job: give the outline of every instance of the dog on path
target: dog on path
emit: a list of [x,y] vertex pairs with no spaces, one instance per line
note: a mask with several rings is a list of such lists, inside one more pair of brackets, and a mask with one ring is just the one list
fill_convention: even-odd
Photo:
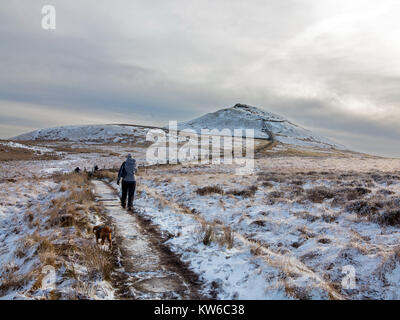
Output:
[[101,239],[101,245],[104,245],[106,239],[109,243],[109,249],[113,248],[112,247],[112,229],[107,226],[95,226],[93,229],[93,231],[96,237],[96,244],[98,244],[98,240]]

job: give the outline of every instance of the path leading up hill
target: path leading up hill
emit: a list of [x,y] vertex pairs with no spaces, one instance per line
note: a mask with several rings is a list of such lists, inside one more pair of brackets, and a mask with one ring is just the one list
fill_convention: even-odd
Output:
[[111,188],[103,182],[96,180],[93,182],[97,196],[97,200],[103,202],[106,212],[115,227],[116,235],[116,241],[120,251],[120,262],[121,268],[118,273],[124,275],[118,280],[119,293],[120,298],[148,299],[201,299],[202,297],[199,292],[200,286],[197,275],[192,272],[180,261],[179,257],[172,253],[167,247],[163,245],[163,240],[161,236],[149,221],[145,221],[137,214],[121,209],[119,198]]

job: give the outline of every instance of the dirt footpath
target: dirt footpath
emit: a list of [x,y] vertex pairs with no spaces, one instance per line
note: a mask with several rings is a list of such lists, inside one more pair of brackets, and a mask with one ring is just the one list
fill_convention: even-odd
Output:
[[157,229],[136,212],[129,212],[121,208],[119,199],[114,190],[102,181],[93,181],[97,200],[103,202],[107,215],[113,223],[115,245],[117,246],[119,263],[118,277],[115,281],[118,290],[117,296],[122,299],[200,299],[204,298],[199,292],[201,285],[196,274],[189,270],[185,264],[163,244],[164,240]]

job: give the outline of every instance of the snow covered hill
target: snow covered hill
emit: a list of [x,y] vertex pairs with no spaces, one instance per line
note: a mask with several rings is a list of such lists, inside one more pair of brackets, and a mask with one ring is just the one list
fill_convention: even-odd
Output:
[[178,130],[191,129],[200,133],[201,129],[216,129],[221,130],[226,128],[231,130],[240,128],[244,129],[252,127],[255,131],[255,138],[266,139],[274,139],[282,143],[303,146],[326,148],[345,149],[346,148],[326,138],[316,135],[310,131],[299,126],[279,115],[246,105],[241,104],[237,104],[230,108],[219,110],[213,113],[209,113],[199,118],[178,124]]
[[63,126],[59,127],[42,129],[11,138],[11,140],[17,140],[21,141],[34,140],[57,141],[89,142],[107,143],[130,142],[143,143],[145,139],[148,128],[140,126],[120,125],[78,125],[74,126]]
[[[182,122],[178,124],[178,130],[191,129],[199,133],[204,129],[229,129],[233,132],[234,129],[249,129],[251,128],[255,130],[255,138],[274,140],[286,144],[304,147],[333,148],[343,150],[347,148],[325,138],[317,135],[293,123],[281,116],[273,113],[261,110],[257,108],[241,104],[237,104],[230,108],[220,110],[186,122]],[[80,125],[76,126],[65,126],[53,128],[42,129],[18,136],[10,140],[27,140],[68,141],[80,142],[109,143],[128,142],[141,143],[145,142],[147,132],[151,127],[128,125]]]

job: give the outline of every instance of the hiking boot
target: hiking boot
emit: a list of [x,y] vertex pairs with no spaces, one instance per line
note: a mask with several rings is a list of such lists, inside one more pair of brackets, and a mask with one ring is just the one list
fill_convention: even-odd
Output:
[[133,207],[130,206],[130,208],[129,206],[127,210],[129,211],[133,211]]
[[121,206],[124,210],[126,207],[126,205],[121,203]]

